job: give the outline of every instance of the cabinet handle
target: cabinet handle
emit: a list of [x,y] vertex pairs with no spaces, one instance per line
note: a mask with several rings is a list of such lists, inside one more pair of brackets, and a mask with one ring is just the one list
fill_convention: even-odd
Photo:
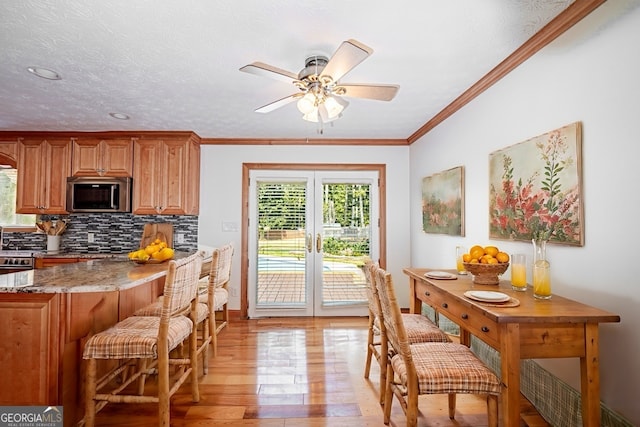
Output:
[[485,326],[482,326],[481,329],[481,331],[487,333],[485,332],[489,332],[489,328]]
[[463,320],[467,320],[468,318],[468,314],[464,313],[461,315],[461,317]]
[[426,291],[424,292],[425,296],[430,296],[430,292],[428,291]]
[[444,308],[448,308],[448,304],[446,303],[442,303],[442,307]]

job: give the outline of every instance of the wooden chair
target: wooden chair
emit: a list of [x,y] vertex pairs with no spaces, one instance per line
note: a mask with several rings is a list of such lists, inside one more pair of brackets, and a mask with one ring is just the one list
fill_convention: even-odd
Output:
[[[371,363],[374,356],[380,366],[379,382],[380,386],[380,390],[379,394],[380,404],[384,403],[386,383],[386,356],[388,349],[387,341],[379,339],[381,335],[380,328],[380,317],[381,305],[372,275],[378,265],[368,258],[365,262],[364,271],[366,279],[366,287],[369,311],[367,345],[367,353],[365,367],[364,378],[369,378]],[[443,342],[448,343],[452,342],[449,336],[426,317],[420,314],[416,314],[402,313],[402,319],[409,338],[410,343],[431,342]],[[381,355],[385,355],[382,359]]]
[[372,274],[381,304],[381,332],[383,340],[388,340],[390,348],[387,364],[387,372],[384,408],[384,424],[389,425],[393,396],[395,395],[400,403],[407,419],[407,427],[417,427],[418,405],[418,396],[425,394],[449,394],[449,418],[454,420],[456,397],[456,393],[467,393],[487,395],[488,426],[498,427],[498,399],[501,389],[501,382],[494,373],[464,345],[455,343],[423,343],[411,344],[404,325],[390,274],[378,267]]
[[[234,251],[233,244],[229,243],[219,248],[215,248],[212,253],[211,269],[208,278],[200,280],[199,294],[197,312],[197,323],[201,332],[200,345],[198,349],[198,354],[203,353],[204,374],[208,373],[208,344],[212,344],[214,357],[217,357],[217,336],[220,332],[229,323],[228,305],[229,295],[227,287],[230,279],[232,259]],[[216,313],[220,313],[220,323],[216,317]]]
[[[202,260],[201,255],[197,253],[182,259],[169,261],[160,316],[132,316],[121,321],[112,327],[91,337],[86,343],[83,354],[85,361],[85,426],[94,427],[96,412],[109,403],[139,403],[158,402],[158,425],[164,427],[170,425],[170,398],[190,376],[192,400],[197,403],[199,399],[195,313],[197,304],[197,289]],[[157,371],[158,378],[157,395],[144,395],[144,376]],[[97,380],[97,363],[99,359],[116,360],[121,363]],[[189,338],[189,357],[173,356],[172,351],[178,347]],[[128,375],[120,384],[113,380],[132,365],[138,368],[132,375]],[[129,387],[135,380],[140,380],[137,393],[131,392]],[[179,367],[172,376],[172,367]],[[98,393],[109,386],[108,390]]]

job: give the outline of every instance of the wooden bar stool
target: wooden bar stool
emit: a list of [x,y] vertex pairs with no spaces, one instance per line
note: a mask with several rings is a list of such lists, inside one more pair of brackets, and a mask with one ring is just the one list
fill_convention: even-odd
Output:
[[[198,322],[203,323],[201,343],[207,342],[211,342],[213,347],[213,356],[217,357],[217,336],[224,327],[226,327],[229,321],[228,304],[229,297],[228,288],[228,284],[230,280],[232,261],[234,250],[232,243],[229,243],[221,247],[214,249],[212,255],[211,270],[206,282],[201,279],[201,282],[206,284],[200,288],[198,311]],[[205,373],[207,372],[206,365],[208,358],[208,347],[202,344],[198,352],[203,352],[205,363]],[[220,323],[216,317],[216,313],[220,313]]]
[[[195,403],[199,401],[199,393],[197,375],[197,342],[195,318],[197,303],[197,289],[202,260],[201,255],[197,253],[182,259],[169,261],[162,302],[161,314],[157,316],[132,316],[121,321],[112,327],[91,337],[85,345],[83,357],[86,361],[84,380],[85,386],[85,426],[94,427],[96,412],[109,403],[139,403],[158,402],[158,425],[165,427],[170,425],[170,398],[190,376],[192,399]],[[157,370],[158,379],[157,393],[153,395],[144,395],[144,377]],[[97,360],[117,360],[119,364],[97,380]],[[171,352],[187,339],[189,339],[189,357],[173,357]],[[114,384],[113,380],[132,365],[138,368],[133,374],[128,376],[121,384]],[[129,387],[135,380],[139,380],[139,386],[136,392],[131,391]],[[175,366],[180,368],[172,376],[170,370]]]

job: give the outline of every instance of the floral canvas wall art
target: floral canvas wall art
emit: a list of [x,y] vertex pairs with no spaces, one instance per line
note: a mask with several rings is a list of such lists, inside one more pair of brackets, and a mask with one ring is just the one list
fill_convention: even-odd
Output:
[[534,238],[541,238],[556,243],[579,246],[584,245],[584,231],[581,159],[581,124],[577,122],[490,154],[490,237],[497,239],[530,241]]
[[422,201],[423,231],[427,233],[455,235],[458,236],[464,236],[464,193],[463,189],[464,171],[462,165],[424,178],[422,184]]

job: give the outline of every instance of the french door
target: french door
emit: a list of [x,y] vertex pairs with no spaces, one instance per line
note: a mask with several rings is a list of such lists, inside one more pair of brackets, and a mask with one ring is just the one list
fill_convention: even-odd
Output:
[[248,313],[251,318],[274,316],[364,316],[368,312],[363,268],[365,257],[377,259],[379,246],[378,175],[377,171],[360,171],[252,170],[250,174],[249,200],[248,277]]

